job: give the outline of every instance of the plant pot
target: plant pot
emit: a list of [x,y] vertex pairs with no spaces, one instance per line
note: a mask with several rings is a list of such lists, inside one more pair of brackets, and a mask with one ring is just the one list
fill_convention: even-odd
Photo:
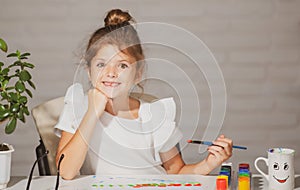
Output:
[[8,149],[9,150],[0,151],[0,185],[0,189],[5,189],[10,179],[11,165],[11,153],[14,151],[13,146],[4,143],[2,144],[7,145]]

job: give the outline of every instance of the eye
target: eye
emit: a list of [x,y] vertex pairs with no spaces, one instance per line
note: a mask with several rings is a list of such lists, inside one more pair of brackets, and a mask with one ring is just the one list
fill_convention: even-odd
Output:
[[100,62],[95,65],[100,68],[101,68],[105,66],[105,63],[101,62]]
[[286,162],[284,165],[284,170],[288,170],[289,168],[289,166]]
[[128,68],[128,65],[125,63],[121,63],[120,66],[122,69]]
[[279,170],[279,164],[278,163],[274,163],[273,167],[275,170]]

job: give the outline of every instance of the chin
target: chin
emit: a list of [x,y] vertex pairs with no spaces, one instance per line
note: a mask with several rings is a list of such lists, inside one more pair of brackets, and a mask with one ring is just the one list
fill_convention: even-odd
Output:
[[123,90],[117,89],[112,90],[104,89],[101,91],[110,99],[115,99],[115,98],[124,96],[124,94],[128,94],[128,92]]
[[117,96],[118,98],[118,93],[114,92],[104,92],[107,97],[107,98],[112,99],[116,98]]
[[112,99],[116,98],[116,96],[112,95],[107,95],[107,98]]
[[107,92],[103,93],[108,97],[106,98],[112,99],[116,97],[115,95],[111,93],[105,93]]

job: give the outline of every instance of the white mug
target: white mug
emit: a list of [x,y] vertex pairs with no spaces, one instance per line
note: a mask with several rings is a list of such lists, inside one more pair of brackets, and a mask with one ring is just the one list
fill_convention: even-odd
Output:
[[[266,178],[269,183],[269,190],[294,190],[294,179],[295,181],[294,172],[294,155],[295,151],[291,149],[285,148],[273,148],[268,150],[268,158],[260,157],[258,157],[255,161],[255,166],[259,173],[260,173]],[[257,164],[260,160],[266,161],[265,162],[268,167],[268,175],[264,173],[264,172],[260,170]]]

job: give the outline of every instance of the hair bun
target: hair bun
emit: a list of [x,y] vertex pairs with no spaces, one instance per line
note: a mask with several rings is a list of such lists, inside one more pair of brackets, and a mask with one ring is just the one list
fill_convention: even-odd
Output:
[[112,25],[116,25],[121,24],[125,22],[133,21],[133,19],[129,13],[121,10],[119,9],[114,9],[110,11],[109,11],[105,19],[104,18],[105,26]]

